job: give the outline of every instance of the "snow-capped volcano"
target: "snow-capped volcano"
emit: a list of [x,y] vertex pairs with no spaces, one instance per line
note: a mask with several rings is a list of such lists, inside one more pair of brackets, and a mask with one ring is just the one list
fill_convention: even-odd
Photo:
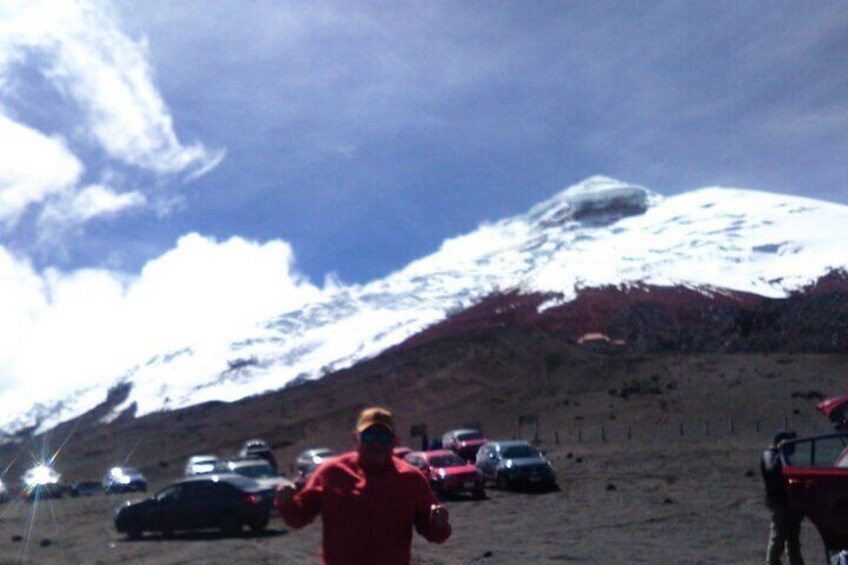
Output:
[[181,350],[166,352],[104,383],[7,418],[4,428],[9,431],[32,425],[45,429],[88,410],[104,400],[109,389],[123,383],[130,393],[114,414],[133,406],[136,415],[188,406],[211,400],[230,401],[319,377],[377,354],[497,290],[556,293],[563,302],[572,299],[579,287],[641,283],[729,288],[777,298],[820,277],[830,269],[848,266],[841,235],[848,224],[848,207],[809,199],[740,189],[706,188],[666,198],[646,189],[602,177],[593,177],[560,193],[520,216],[481,225],[476,231],[445,241],[438,251],[381,280],[364,285],[342,286],[326,293],[322,299],[290,313],[268,313],[270,319],[257,325],[255,333],[224,343],[188,343]]

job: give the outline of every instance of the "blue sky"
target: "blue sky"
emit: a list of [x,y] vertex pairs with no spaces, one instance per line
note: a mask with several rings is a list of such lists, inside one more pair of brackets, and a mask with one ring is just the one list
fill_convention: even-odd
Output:
[[[848,203],[845,164],[848,160],[848,5],[836,2],[492,2],[218,1],[116,0],[109,2],[7,0],[0,8],[0,279],[0,306],[7,312],[0,326],[0,344],[52,343],[87,318],[79,343],[65,345],[68,355],[95,339],[108,339],[102,328],[127,325],[156,332],[157,320],[202,315],[227,300],[236,325],[321,295],[328,275],[346,285],[377,279],[438,248],[441,241],[493,220],[523,212],[568,185],[598,173],[641,185],[666,195],[711,185],[760,189]],[[18,352],[0,350],[0,386],[51,366]],[[172,334],[173,343],[198,329],[187,321]],[[123,362],[141,354],[115,343]],[[172,342],[151,340],[150,350]]]

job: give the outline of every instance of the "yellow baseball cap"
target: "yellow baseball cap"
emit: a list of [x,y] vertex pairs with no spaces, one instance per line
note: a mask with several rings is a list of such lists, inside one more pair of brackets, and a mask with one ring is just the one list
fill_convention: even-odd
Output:
[[361,432],[370,427],[376,425],[384,427],[394,434],[394,419],[393,415],[388,409],[378,406],[374,406],[364,409],[359,416],[356,425],[356,431]]

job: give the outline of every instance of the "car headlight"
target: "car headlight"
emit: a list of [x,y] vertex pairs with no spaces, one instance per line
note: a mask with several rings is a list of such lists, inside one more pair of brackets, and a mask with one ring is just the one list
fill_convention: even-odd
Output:
[[507,469],[511,469],[513,466],[513,459],[512,461],[511,459],[506,461],[505,466]]
[[446,473],[444,469],[439,469],[437,472],[438,477],[442,479],[444,479],[446,475]]

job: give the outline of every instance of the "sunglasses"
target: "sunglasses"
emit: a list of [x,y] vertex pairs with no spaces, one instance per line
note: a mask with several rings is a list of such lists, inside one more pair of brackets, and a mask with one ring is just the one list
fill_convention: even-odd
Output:
[[394,439],[394,434],[388,430],[380,428],[375,429],[370,428],[360,432],[360,438],[362,443],[368,445],[378,444],[386,446],[391,444]]

